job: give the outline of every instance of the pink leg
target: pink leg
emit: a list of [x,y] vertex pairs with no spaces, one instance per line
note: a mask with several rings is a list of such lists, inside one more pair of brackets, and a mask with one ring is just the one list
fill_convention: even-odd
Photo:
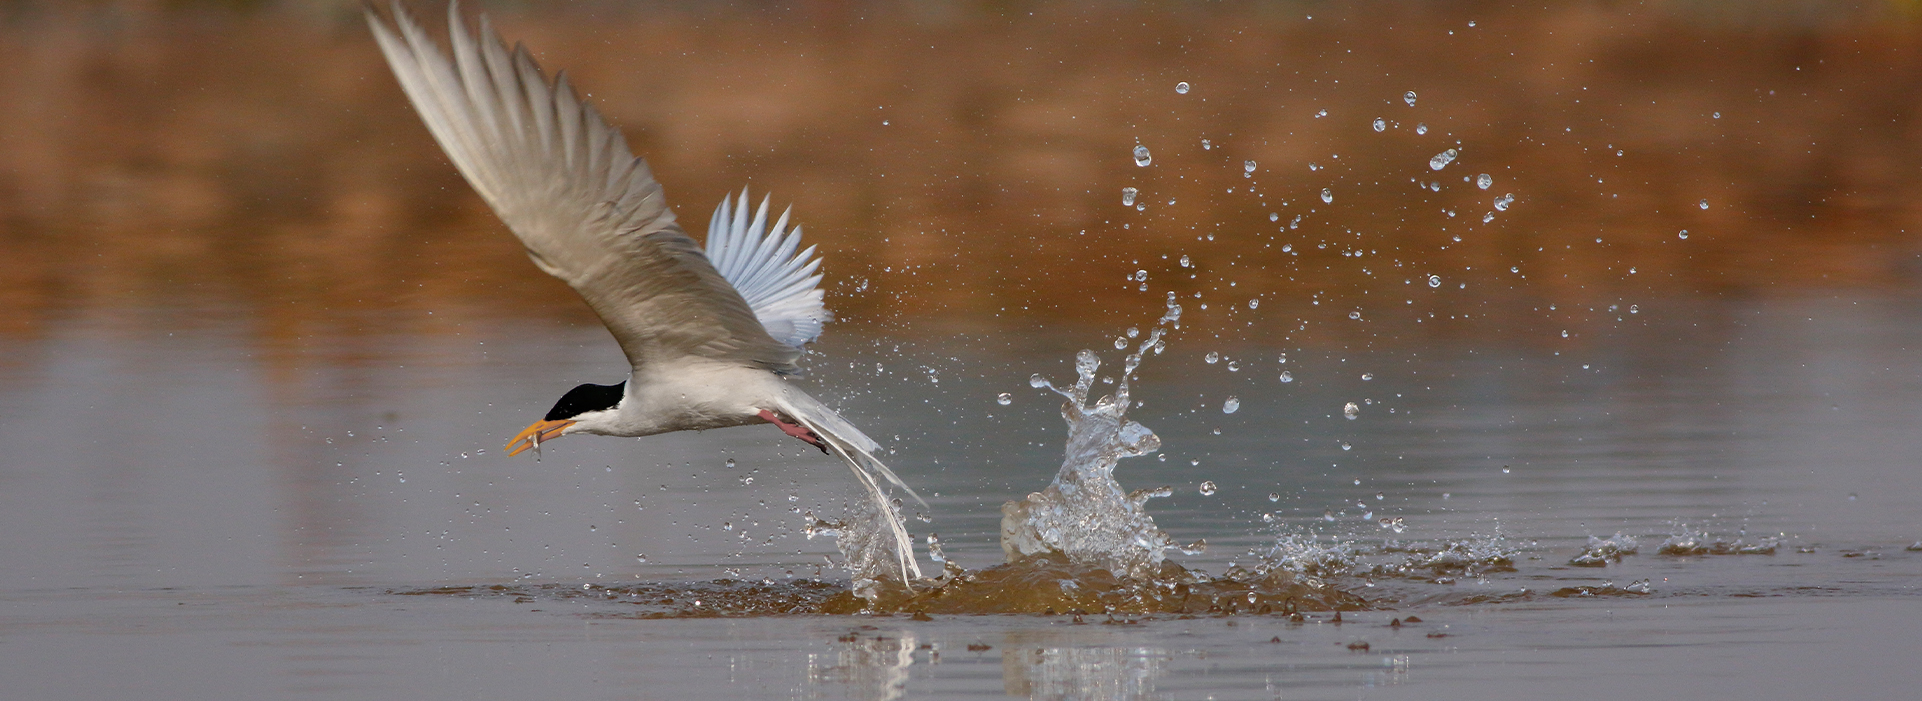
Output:
[[779,427],[786,434],[815,446],[825,454],[829,452],[827,445],[819,436],[812,431],[802,426],[787,421],[770,411],[763,409],[758,414],[760,418]]

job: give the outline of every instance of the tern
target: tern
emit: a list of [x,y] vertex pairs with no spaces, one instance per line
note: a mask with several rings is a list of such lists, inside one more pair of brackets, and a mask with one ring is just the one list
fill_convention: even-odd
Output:
[[506,448],[511,456],[556,438],[577,433],[629,437],[767,423],[844,461],[852,470],[893,537],[894,557],[905,585],[921,577],[911,544],[881,480],[922,501],[876,456],[879,444],[785,378],[799,374],[803,346],[817,338],[831,315],[824,305],[814,246],[800,251],[800,227],[789,230],[787,212],[769,227],[767,198],[750,217],[747,192],[725,198],[714,212],[703,248],[680,227],[646,161],[632,154],[622,134],[577,96],[563,70],[551,83],[522,45],[509,49],[482,14],[478,36],[470,34],[455,2],[448,6],[451,60],[396,1],[392,29],[369,7],[366,16],[381,50],[416,111],[457,169],[522,243],[537,268],[570,284],[604,323],[631,363],[629,378],[613,385],[582,384],[565,393],[547,414],[512,438]]

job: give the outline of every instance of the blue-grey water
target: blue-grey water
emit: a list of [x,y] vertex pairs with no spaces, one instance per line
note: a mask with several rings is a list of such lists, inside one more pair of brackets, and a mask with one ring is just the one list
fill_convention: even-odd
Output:
[[[1913,297],[1811,298],[1643,305],[1636,321],[1579,348],[1518,349],[1460,341],[1368,354],[1293,351],[1285,384],[1273,349],[1175,333],[1137,381],[1135,417],[1163,436],[1163,455],[1124,460],[1116,474],[1126,487],[1173,486],[1149,511],[1178,540],[1207,539],[1208,553],[1173,559],[1217,574],[1286,536],[1347,543],[1364,560],[1498,536],[1514,571],[1336,576],[1329,581],[1373,601],[1379,610],[1326,614],[1122,618],[1051,616],[772,616],[652,620],[633,617],[618,596],[564,592],[717,580],[841,579],[828,541],[804,537],[805,512],[835,515],[852,492],[839,467],[768,428],[624,439],[572,437],[549,444],[541,461],[503,456],[498,446],[572,382],[617,378],[622,362],[599,328],[524,325],[351,335],[287,345],[261,339],[219,307],[97,311],[55,324],[42,338],[12,346],[0,382],[0,554],[0,682],[13,698],[913,698],[1007,696],[1037,698],[1802,698],[1823,694],[1897,695],[1913,679],[1905,661],[1921,641],[1922,419],[1922,305]],[[897,451],[888,458],[933,505],[916,534],[939,533],[949,556],[974,569],[998,563],[998,505],[1045,486],[1059,460],[1061,428],[1053,395],[1027,387],[1030,373],[1070,378],[1073,349],[1108,349],[1111,337],[1085,331],[1012,341],[989,334],[887,333],[854,327],[831,334],[808,380]],[[1694,532],[1723,542],[1774,543],[1772,554],[1672,556],[1656,552],[1669,536]],[[1569,567],[1587,535],[1637,537],[1641,551],[1603,568]]]

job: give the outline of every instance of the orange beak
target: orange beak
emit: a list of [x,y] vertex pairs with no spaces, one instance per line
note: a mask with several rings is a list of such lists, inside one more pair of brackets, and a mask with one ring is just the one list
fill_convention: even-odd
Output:
[[565,429],[578,422],[571,420],[542,420],[534,423],[516,435],[505,447],[510,457],[531,448],[537,449],[541,443],[560,437]]

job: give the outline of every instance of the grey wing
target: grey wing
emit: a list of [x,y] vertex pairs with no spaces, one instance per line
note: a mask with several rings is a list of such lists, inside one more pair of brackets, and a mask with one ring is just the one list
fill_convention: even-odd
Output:
[[367,18],[385,57],[417,111],[453,163],[521,241],[538,267],[572,286],[604,322],[637,368],[653,360],[693,355],[785,372],[795,372],[800,350],[769,335],[748,304],[678,225],[646,163],[632,154],[620,133],[576,97],[563,72],[551,86],[523,47],[506,48],[483,15],[478,37],[469,34],[454,3],[449,6],[451,61],[396,3],[392,30],[369,9]]
[[824,305],[818,270],[820,263],[812,246],[797,253],[801,237],[800,227],[788,230],[789,212],[785,210],[769,230],[768,223],[768,202],[766,197],[750,219],[748,194],[744,188],[738,199],[724,198],[711,219],[704,250],[720,274],[738,290],[768,333],[779,342],[798,348],[818,338],[824,323],[833,319]]

